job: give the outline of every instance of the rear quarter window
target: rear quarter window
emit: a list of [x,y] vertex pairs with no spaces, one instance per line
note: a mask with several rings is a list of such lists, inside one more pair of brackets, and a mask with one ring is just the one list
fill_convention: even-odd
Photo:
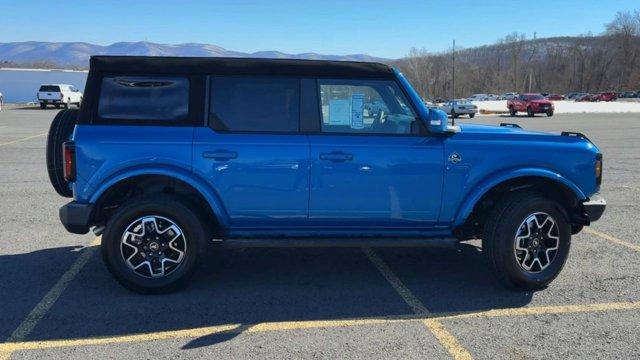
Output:
[[98,104],[98,116],[103,119],[165,121],[177,121],[186,119],[189,113],[189,79],[184,77],[126,76],[107,76],[102,79]]

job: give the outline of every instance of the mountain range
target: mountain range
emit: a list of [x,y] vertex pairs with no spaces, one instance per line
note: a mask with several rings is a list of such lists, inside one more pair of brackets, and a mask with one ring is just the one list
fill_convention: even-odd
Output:
[[139,42],[119,42],[104,46],[82,42],[46,42],[31,41],[25,42],[0,43],[0,63],[21,65],[30,64],[47,64],[51,66],[82,68],[88,67],[90,55],[129,55],[152,56],[187,56],[210,57],[244,57],[267,58],[280,58],[355,61],[385,61],[386,59],[374,57],[364,54],[338,55],[328,55],[312,53],[289,54],[277,51],[262,51],[250,53],[228,50],[218,46],[209,44],[190,43],[170,45],[143,41]]

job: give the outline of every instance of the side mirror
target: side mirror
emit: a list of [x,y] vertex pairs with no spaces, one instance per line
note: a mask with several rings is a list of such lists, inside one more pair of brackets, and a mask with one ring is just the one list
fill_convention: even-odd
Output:
[[448,117],[447,113],[439,109],[429,108],[429,115],[427,127],[430,133],[435,134],[452,133],[456,133],[460,131],[460,128],[457,126],[452,126],[448,124]]

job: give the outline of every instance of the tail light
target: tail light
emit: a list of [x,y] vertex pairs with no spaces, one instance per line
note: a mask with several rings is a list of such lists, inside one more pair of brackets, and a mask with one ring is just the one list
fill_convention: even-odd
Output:
[[596,159],[595,165],[595,169],[596,183],[598,186],[601,185],[602,179],[602,168],[603,164],[602,163],[602,154],[597,154]]
[[75,145],[73,141],[63,142],[63,174],[66,181],[72,182],[76,180],[76,175],[75,152]]

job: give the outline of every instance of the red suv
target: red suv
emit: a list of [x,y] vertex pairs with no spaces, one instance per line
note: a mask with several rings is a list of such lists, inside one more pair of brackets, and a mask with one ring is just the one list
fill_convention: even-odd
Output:
[[515,116],[519,112],[527,112],[528,117],[533,117],[537,113],[543,113],[550,117],[553,115],[554,109],[553,103],[540,94],[531,93],[527,94],[520,94],[517,98],[508,101],[507,105],[511,116]]
[[614,92],[604,92],[593,95],[591,102],[592,101],[615,101],[617,98],[617,94]]

